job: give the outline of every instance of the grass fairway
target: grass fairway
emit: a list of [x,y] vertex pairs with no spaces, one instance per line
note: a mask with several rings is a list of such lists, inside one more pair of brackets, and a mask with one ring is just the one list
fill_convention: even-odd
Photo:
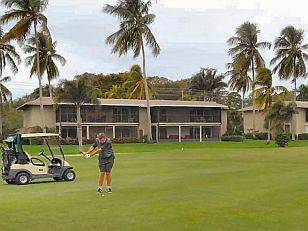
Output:
[[[110,230],[114,231],[121,230],[129,231],[144,230],[148,231],[167,230],[215,230],[242,231],[265,230],[274,231],[307,230],[308,224],[308,149],[307,142],[294,142],[287,148],[277,148],[273,145],[266,145],[262,142],[252,142],[240,143],[171,143],[148,145],[141,144],[117,145],[114,150],[125,154],[118,154],[113,172],[113,194],[102,197],[96,194],[98,170],[96,158],[68,157],[68,161],[74,166],[77,173],[77,180],[73,183],[36,181],[29,185],[23,186],[0,184],[0,208],[1,230],[53,230]],[[75,148],[66,147],[68,151]]]

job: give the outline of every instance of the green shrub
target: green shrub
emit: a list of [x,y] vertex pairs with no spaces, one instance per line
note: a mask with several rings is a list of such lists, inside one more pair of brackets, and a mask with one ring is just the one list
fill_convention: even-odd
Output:
[[223,135],[221,138],[222,141],[228,141],[239,142],[243,142],[244,138],[245,137],[237,135],[233,135],[227,136],[228,135]]
[[287,146],[289,141],[290,141],[290,136],[288,134],[284,133],[280,134],[278,134],[275,139],[276,140],[276,144],[280,147],[285,147]]
[[298,134],[298,140],[308,140],[308,133],[301,133],[303,134]]
[[256,138],[259,140],[267,140],[268,136],[268,133],[266,132],[258,132],[260,133],[256,133]]
[[244,138],[249,139],[253,139],[253,134],[251,133],[247,133],[243,135],[246,137]]

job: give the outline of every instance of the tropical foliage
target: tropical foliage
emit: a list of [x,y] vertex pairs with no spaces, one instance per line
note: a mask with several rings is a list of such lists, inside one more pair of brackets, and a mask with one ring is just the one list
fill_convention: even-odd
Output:
[[[36,40],[36,44],[37,60],[39,60],[39,44],[37,34],[39,28],[38,27],[40,24],[40,29],[45,33],[50,34],[47,25],[47,17],[41,13],[47,8],[48,0],[1,0],[1,4],[10,9],[2,15],[0,19],[1,23],[6,24],[13,22],[16,24],[3,36],[2,40],[5,42],[12,40],[16,40],[20,42],[24,42],[26,38],[30,35],[31,31],[31,26],[34,25],[34,35]],[[37,64],[37,73],[39,84],[40,93],[40,97],[42,97],[42,83],[41,85],[42,77],[40,71],[39,61]],[[41,112],[42,126],[45,130],[44,114],[42,100],[40,100],[40,108]]]
[[10,101],[11,101],[12,94],[8,88],[3,84],[11,80],[11,77],[3,77],[5,78],[0,78],[0,140],[1,140],[3,133],[2,127],[3,125],[3,103]]
[[39,48],[39,55],[37,55],[36,40],[35,35],[28,40],[28,44],[23,47],[24,52],[30,54],[30,56],[26,58],[25,62],[27,66],[31,66],[30,73],[31,78],[34,74],[38,75],[37,70],[37,66],[38,58],[39,56],[40,68],[40,73],[42,77],[46,73],[49,85],[49,96],[52,97],[52,90],[50,82],[60,76],[59,71],[55,61],[59,62],[63,67],[66,63],[65,58],[56,52],[56,48],[57,42],[52,42],[52,38],[48,34],[41,32],[37,33]]
[[[306,66],[305,61],[308,61],[308,56],[306,52],[308,48],[308,44],[302,44],[304,39],[304,31],[300,29],[297,29],[292,26],[286,26],[281,32],[280,36],[275,39],[274,49],[276,50],[275,57],[271,61],[272,65],[276,64],[273,70],[274,73],[278,72],[278,76],[282,79],[287,80],[292,78],[292,82],[294,83],[294,92],[293,101],[296,102],[297,82],[298,78],[307,76]],[[296,121],[293,117],[292,124],[292,139],[295,140],[295,133]]]
[[[285,87],[281,86],[273,86],[272,71],[264,67],[260,67],[257,72],[257,77],[253,84],[257,89],[256,88],[252,94],[256,95],[255,96],[256,104],[257,108],[262,108],[266,112],[271,105],[272,103],[272,99],[273,95],[280,91],[281,92],[283,92],[280,94],[286,94],[289,92],[288,91]],[[269,118],[268,125],[268,138],[267,142],[269,143],[271,138],[271,121]]]
[[[138,65],[133,65],[130,70],[127,74],[127,79],[125,83],[124,81],[123,87],[128,90],[127,91],[127,95],[129,99],[145,99],[145,87],[142,74],[141,67]],[[148,86],[149,98],[152,99],[155,93],[151,83],[148,82],[147,85]]]
[[200,91],[204,93],[204,99],[209,98],[210,100],[214,100],[214,94],[215,96],[220,95],[221,92],[224,91],[227,86],[228,86],[223,80],[225,76],[222,74],[217,75],[217,70],[212,68],[201,68],[200,72],[196,74],[192,77],[190,85],[190,89],[194,92],[200,92]]
[[[237,28],[235,32],[235,36],[228,39],[228,43],[231,47],[228,52],[232,57],[233,61],[233,67],[240,66],[241,74],[243,76],[246,78],[248,70],[251,70],[252,80],[253,82],[255,79],[255,69],[264,66],[265,62],[263,58],[259,52],[259,49],[270,48],[271,44],[268,42],[258,42],[258,34],[261,32],[257,28],[256,24],[248,22],[245,22]],[[255,136],[255,100],[253,95],[252,101],[253,103],[253,136]],[[254,87],[252,85],[252,91],[254,91]]]
[[160,52],[160,48],[152,32],[148,26],[155,21],[155,15],[149,13],[150,8],[152,4],[151,0],[145,2],[141,0],[118,0],[116,5],[114,6],[106,4],[103,10],[108,14],[116,16],[120,19],[120,29],[116,32],[109,36],[106,40],[107,44],[112,45],[112,53],[117,53],[119,56],[127,54],[129,50],[133,50],[133,57],[136,58],[142,53],[143,63],[143,77],[145,93],[145,97],[147,101],[147,111],[148,143],[152,142],[151,121],[150,106],[149,102],[150,98],[148,90],[146,75],[146,64],[145,45],[149,46],[154,56],[158,56]]
[[56,90],[56,98],[57,102],[65,102],[74,103],[76,107],[77,111],[77,135],[79,146],[79,150],[82,151],[82,129],[81,125],[82,121],[81,114],[81,106],[85,103],[96,103],[97,99],[96,90],[88,78],[84,77],[85,78],[74,78],[76,79],[70,81],[68,80],[64,80],[61,82]]

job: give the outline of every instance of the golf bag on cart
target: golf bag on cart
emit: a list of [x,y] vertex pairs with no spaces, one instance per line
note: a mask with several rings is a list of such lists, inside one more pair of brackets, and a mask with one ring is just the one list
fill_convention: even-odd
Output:
[[10,149],[6,149],[2,148],[2,161],[3,165],[2,172],[3,175],[8,175],[12,164],[16,162],[16,155],[14,151],[15,150]]

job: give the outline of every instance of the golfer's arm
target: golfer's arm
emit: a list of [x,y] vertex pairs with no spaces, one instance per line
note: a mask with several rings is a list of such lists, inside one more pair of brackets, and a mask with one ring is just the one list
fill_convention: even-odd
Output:
[[93,153],[89,154],[92,156],[97,154],[103,149],[100,148],[96,149]]
[[86,154],[90,154],[95,148],[96,147],[91,146],[87,152],[86,153]]

